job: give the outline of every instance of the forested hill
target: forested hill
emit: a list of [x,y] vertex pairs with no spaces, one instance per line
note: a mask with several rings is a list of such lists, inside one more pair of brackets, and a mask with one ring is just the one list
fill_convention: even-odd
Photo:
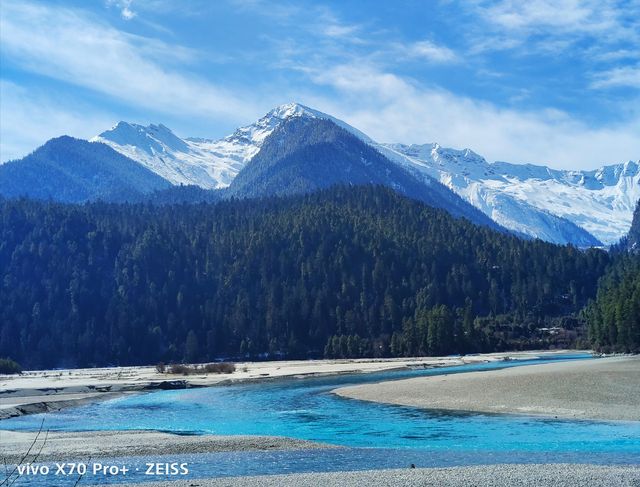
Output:
[[153,192],[171,187],[170,183],[145,167],[101,143],[94,143],[66,136],[62,136],[51,140],[21,160],[11,161],[0,165],[0,195],[7,197],[26,197],[45,200],[51,199],[71,203],[78,203],[91,200],[99,200],[117,202],[128,201],[140,199]]
[[537,329],[560,322],[576,324],[572,317],[595,295],[597,280],[610,260],[606,252],[557,246],[539,241],[526,241],[473,224],[380,187],[339,187],[304,196],[168,206],[88,204],[80,206],[30,201],[0,201],[0,357],[9,356],[27,367],[74,366],[210,360],[216,357],[265,354],[282,357],[434,354],[545,346],[546,335]]
[[590,303],[585,313],[589,326],[589,334],[591,342],[596,349],[608,352],[616,351],[621,352],[640,352],[640,200],[635,209],[632,225],[627,236],[621,240],[619,244],[612,249],[612,264],[600,281],[596,299]]
[[606,352],[640,352],[640,255],[631,253],[617,255],[613,264],[601,281],[597,294],[597,299],[589,304],[585,312],[589,325],[589,335],[594,348]]

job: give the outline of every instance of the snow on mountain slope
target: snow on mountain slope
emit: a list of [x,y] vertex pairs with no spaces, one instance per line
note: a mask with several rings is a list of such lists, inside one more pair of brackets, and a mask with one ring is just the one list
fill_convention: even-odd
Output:
[[330,116],[296,103],[291,103],[275,108],[255,123],[238,129],[232,134],[220,140],[193,138],[181,139],[168,128],[162,125],[153,125],[145,126],[123,122],[91,139],[91,141],[103,142],[124,155],[139,162],[146,167],[174,184],[194,185],[209,189],[227,187],[238,173],[259,150],[266,137],[285,120],[294,117],[303,116],[329,119],[367,142],[372,142],[365,134]]
[[582,228],[607,245],[618,241],[629,228],[636,202],[640,197],[640,164],[632,162],[605,167],[591,171],[562,171],[534,165],[520,165],[501,162],[489,163],[482,157],[470,150],[445,149],[436,144],[415,145],[383,144],[379,148],[397,162],[435,178],[456,192],[505,227],[549,241],[560,243],[580,241],[587,237],[579,233]]
[[516,173],[506,174],[507,183],[496,185],[497,189],[520,200],[525,200],[537,207],[563,217],[586,229],[604,243],[609,244],[617,242],[629,229],[636,203],[640,197],[640,164],[630,161],[626,163],[610,166],[606,166],[594,171],[567,171],[556,177],[550,177],[546,179],[523,179]]
[[225,139],[217,141],[181,139],[163,125],[154,125],[144,126],[121,122],[114,127],[91,139],[92,142],[103,142],[122,154],[138,162],[175,185],[181,184],[198,186],[210,189],[228,186],[235,176],[257,150],[244,144],[238,144]]

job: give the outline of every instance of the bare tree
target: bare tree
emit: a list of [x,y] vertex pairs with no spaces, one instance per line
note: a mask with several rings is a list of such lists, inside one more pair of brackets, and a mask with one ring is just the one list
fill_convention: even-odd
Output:
[[20,459],[13,469],[9,472],[6,458],[3,457],[3,461],[5,468],[5,478],[0,483],[0,487],[13,485],[21,476],[19,472],[19,467],[26,463],[33,463],[38,459],[47,441],[49,430],[44,431],[44,437],[38,451],[34,454],[32,459],[28,461],[29,456],[36,446],[39,439],[43,433],[44,423],[44,417],[38,431],[34,439],[30,445],[27,451]]

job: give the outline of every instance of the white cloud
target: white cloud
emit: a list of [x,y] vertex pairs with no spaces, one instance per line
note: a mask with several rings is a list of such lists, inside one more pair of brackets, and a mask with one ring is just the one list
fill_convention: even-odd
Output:
[[546,34],[557,36],[565,33],[598,35],[606,32],[610,37],[602,41],[609,42],[616,38],[630,36],[637,39],[637,35],[623,19],[628,15],[633,15],[633,11],[638,8],[639,3],[634,0],[623,3],[611,0],[530,0],[523,2],[510,0],[488,1],[471,2],[486,21],[509,31],[527,34]]
[[443,63],[457,62],[458,58],[454,51],[445,46],[438,45],[430,41],[426,40],[422,41],[416,42],[406,47],[406,51],[409,57],[424,59],[432,62]]
[[534,54],[562,59],[566,57],[579,61],[576,67],[576,76],[578,81],[586,80],[588,88],[602,90],[623,86],[638,87],[637,74],[627,64],[640,56],[640,0],[471,0],[462,4],[480,23],[473,22],[467,37],[470,55],[493,51],[504,51],[523,56]]
[[134,18],[137,14],[131,9],[132,0],[107,0],[107,6],[114,6],[119,9],[121,14],[122,18],[126,20],[130,20]]
[[158,112],[207,119],[221,117],[239,121],[255,116],[256,112],[250,101],[208,81],[168,67],[167,62],[185,62],[191,55],[188,49],[166,44],[161,41],[128,34],[113,28],[90,16],[74,10],[55,8],[23,2],[3,2],[3,13],[0,26],[0,37],[4,55],[26,70],[84,87],[136,106]]
[[488,20],[510,30],[550,28],[574,30],[592,30],[605,23],[604,19],[594,18],[592,7],[586,2],[581,2],[577,0],[530,0],[526,2],[501,1],[493,3],[484,8]]
[[328,98],[308,97],[319,108],[345,120],[379,141],[414,143],[438,142],[444,146],[457,147],[463,144],[491,160],[504,160],[516,163],[529,162],[570,169],[584,169],[640,158],[640,113],[636,113],[628,122],[606,127],[591,127],[557,110],[522,111],[500,108],[492,104],[461,97],[442,89],[426,88],[415,82],[367,65],[346,64],[332,68],[308,72],[314,82],[334,88],[339,94],[340,103]]
[[569,53],[573,56],[582,56],[586,61],[591,62],[620,59],[620,55],[640,50],[640,0],[529,0],[525,1],[503,0],[471,0],[461,4],[482,23],[478,26],[472,23],[470,39],[471,51],[475,53],[486,51],[517,50],[525,54],[538,51],[557,56]]
[[315,12],[314,27],[321,35],[330,40],[340,41],[341,43],[348,42],[354,44],[368,44],[368,41],[362,37],[363,27],[358,24],[347,23],[342,20],[329,8],[323,5],[315,6]]
[[594,76],[594,80],[591,84],[591,87],[599,89],[603,88],[620,87],[628,87],[640,89],[640,65],[636,66],[627,66],[615,68],[610,70],[598,73]]
[[349,25],[343,25],[336,23],[328,25],[323,29],[324,34],[329,37],[333,37],[337,38],[348,37],[352,36],[358,31],[357,26]]
[[114,118],[111,114],[90,111],[88,107],[75,104],[73,100],[61,98],[53,100],[50,93],[28,90],[10,82],[2,80],[0,84],[0,97],[2,101],[0,112],[0,163],[23,157],[49,139],[65,134],[81,138],[89,138],[104,130],[113,124]]

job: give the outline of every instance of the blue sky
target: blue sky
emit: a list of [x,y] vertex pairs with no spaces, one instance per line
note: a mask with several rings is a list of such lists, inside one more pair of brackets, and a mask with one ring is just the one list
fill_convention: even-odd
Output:
[[163,123],[182,136],[217,138],[253,121],[278,104],[296,101],[339,117],[379,141],[413,143],[437,142],[447,147],[470,148],[491,160],[547,164],[559,168],[587,169],[640,158],[640,0],[613,1],[537,0],[522,1],[496,0],[296,1],[230,0],[200,1],[136,0],[62,1],[2,0],[0,7],[0,161],[23,156],[53,136],[65,134],[88,138],[123,120],[141,123]]

